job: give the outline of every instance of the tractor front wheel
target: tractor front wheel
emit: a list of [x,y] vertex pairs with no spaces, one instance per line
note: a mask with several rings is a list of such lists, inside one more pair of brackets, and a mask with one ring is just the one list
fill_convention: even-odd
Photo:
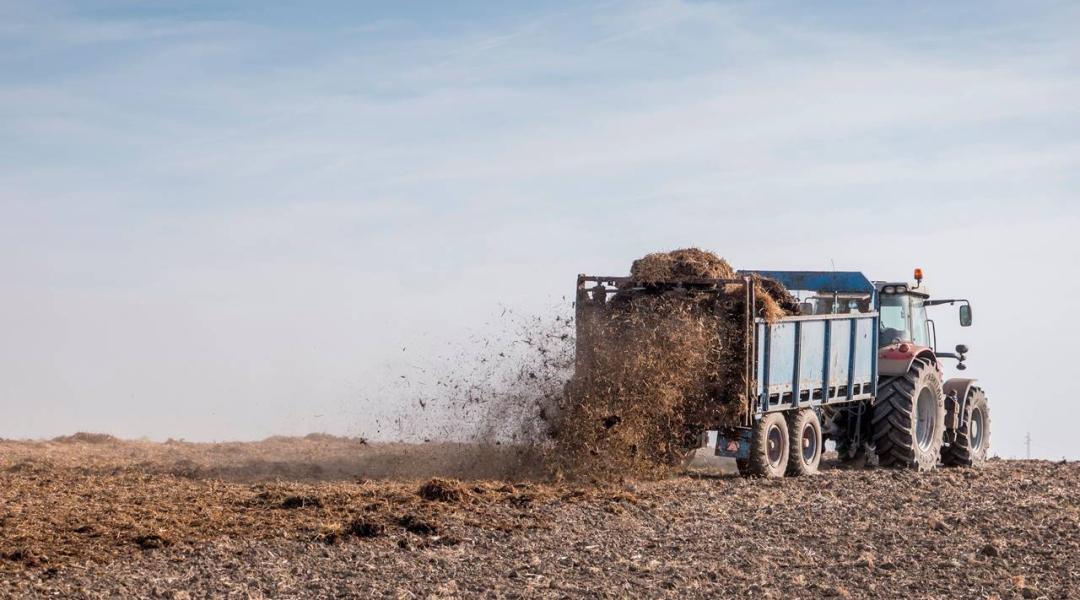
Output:
[[749,458],[744,461],[737,461],[740,472],[745,476],[774,478],[783,476],[786,472],[789,460],[790,446],[788,424],[782,412],[766,413],[754,426],[751,436]]
[[968,393],[961,422],[955,433],[955,440],[942,450],[942,460],[945,465],[952,466],[981,467],[987,458],[990,442],[990,415],[986,396],[982,388],[972,387]]
[[924,359],[915,359],[907,374],[884,381],[879,385],[879,394],[873,406],[872,420],[872,439],[881,466],[913,469],[921,471],[931,470],[938,464],[944,439],[945,407],[941,378],[934,364]]

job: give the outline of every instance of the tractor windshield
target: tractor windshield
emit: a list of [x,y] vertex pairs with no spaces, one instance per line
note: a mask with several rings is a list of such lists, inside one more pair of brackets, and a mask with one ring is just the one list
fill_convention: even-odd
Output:
[[926,309],[922,298],[901,294],[882,294],[880,298],[880,325],[879,346],[885,346],[904,341],[920,346],[930,346],[928,331]]

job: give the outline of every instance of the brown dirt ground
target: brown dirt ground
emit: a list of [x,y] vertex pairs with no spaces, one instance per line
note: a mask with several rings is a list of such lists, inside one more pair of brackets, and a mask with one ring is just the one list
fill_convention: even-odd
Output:
[[92,438],[44,442],[0,442],[0,596],[7,597],[462,597],[647,597],[880,598],[1074,598],[1080,596],[1080,464],[992,460],[984,470],[941,470],[927,474],[882,470],[828,470],[813,478],[773,480],[694,476],[592,487],[509,477],[523,458],[511,449],[363,444],[357,440],[315,436],[244,444],[149,443]]

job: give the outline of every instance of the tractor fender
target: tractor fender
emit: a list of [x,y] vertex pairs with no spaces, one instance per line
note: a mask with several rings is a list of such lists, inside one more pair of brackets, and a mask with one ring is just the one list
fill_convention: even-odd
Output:
[[943,386],[943,391],[945,396],[946,410],[946,430],[951,431],[955,430],[961,426],[960,420],[963,415],[969,392],[976,379],[970,378],[953,378],[946,381]]
[[919,346],[909,343],[901,343],[884,347],[879,350],[878,370],[879,376],[888,376],[892,377],[905,375],[910,369],[912,364],[917,357],[927,360],[931,363],[937,365],[937,359],[932,349],[924,346]]

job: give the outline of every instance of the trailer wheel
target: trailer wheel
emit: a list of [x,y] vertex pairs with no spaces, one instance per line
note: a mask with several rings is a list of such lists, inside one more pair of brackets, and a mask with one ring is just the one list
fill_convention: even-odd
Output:
[[822,456],[823,443],[820,419],[816,411],[811,409],[802,409],[789,413],[788,419],[790,447],[787,474],[793,476],[811,475],[817,473],[819,464]]
[[924,359],[916,359],[907,374],[889,379],[879,384],[879,394],[873,406],[872,423],[872,438],[881,466],[912,469],[923,471],[935,468],[939,462],[944,435],[945,407],[940,376],[932,363]]
[[990,415],[986,396],[982,388],[972,387],[968,393],[964,409],[963,420],[955,432],[955,440],[941,451],[944,465],[954,466],[979,467],[986,461],[990,444]]
[[790,446],[787,423],[782,413],[767,413],[755,425],[751,436],[749,457],[745,464],[739,464],[740,471],[744,476],[763,477],[782,477],[786,471],[789,459]]

